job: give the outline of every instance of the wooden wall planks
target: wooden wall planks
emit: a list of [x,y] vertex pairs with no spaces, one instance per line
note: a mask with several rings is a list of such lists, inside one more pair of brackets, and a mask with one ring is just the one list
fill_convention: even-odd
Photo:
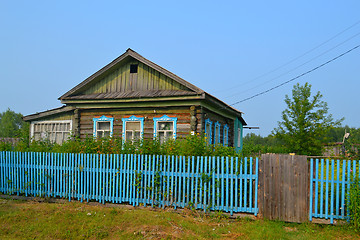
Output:
[[[115,70],[101,79],[100,79],[95,83],[87,89],[82,92],[82,94],[104,93],[117,92],[137,91],[156,90],[190,90],[185,87],[181,85],[177,82],[157,71],[147,66],[140,62],[136,61],[132,61],[125,64],[121,65]],[[138,64],[138,73],[130,73],[130,64]]]
[[[92,136],[93,132],[93,117],[99,117],[103,115],[111,117],[114,117],[113,137],[122,137],[122,118],[126,118],[134,115],[137,117],[145,117],[144,124],[144,138],[152,138],[154,131],[154,126],[153,117],[161,117],[164,115],[177,118],[177,137],[185,137],[191,131],[190,126],[190,109],[187,107],[177,107],[179,108],[158,109],[146,110],[142,110],[144,109],[130,111],[128,110],[107,110],[103,109],[95,110],[81,110],[80,127],[80,134],[81,138],[85,138],[87,136]],[[202,129],[198,127],[198,132]],[[199,120],[198,125],[199,125],[200,121]],[[200,116],[198,113],[198,117]]]

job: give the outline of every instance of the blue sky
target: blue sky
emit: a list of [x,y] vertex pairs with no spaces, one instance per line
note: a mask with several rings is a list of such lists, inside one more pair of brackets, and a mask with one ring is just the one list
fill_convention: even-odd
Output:
[[[360,44],[360,1],[177,1],[38,1],[0,1],[0,78],[1,84],[0,113],[8,108],[26,115],[61,106],[57,98],[130,48],[152,61],[224,101],[231,104],[252,96],[293,78],[319,65]],[[249,126],[259,126],[260,130],[253,131],[264,136],[268,135],[281,119],[281,113],[286,107],[284,101],[285,93],[290,95],[293,84],[309,82],[312,86],[313,93],[320,91],[335,119],[346,118],[343,123],[355,127],[360,127],[359,95],[360,81],[360,47],[328,65],[273,91],[233,106],[244,113],[244,118]]]

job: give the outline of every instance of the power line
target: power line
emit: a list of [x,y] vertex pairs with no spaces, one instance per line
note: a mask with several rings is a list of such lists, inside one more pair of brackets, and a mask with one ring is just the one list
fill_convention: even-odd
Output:
[[359,32],[354,35],[341,42],[333,47],[325,51],[318,55],[303,63],[296,67],[291,69],[288,71],[266,81],[253,87],[237,93],[227,96],[224,98],[229,98],[237,95],[241,93],[248,92],[246,91],[252,90],[279,78],[299,68],[316,59],[322,56],[340,46],[354,38],[360,35],[360,32]]
[[310,70],[295,77],[276,86],[264,91],[242,100],[229,105],[230,106],[232,106],[246,101],[269,92],[282,86],[293,81],[306,75],[328,64],[347,54],[360,47],[360,45],[357,45],[351,49],[341,54],[322,64]]
[[[336,34],[330,38],[311,49],[302,54],[287,62],[279,66],[274,69],[267,72],[261,75],[251,79],[250,80],[240,84],[236,85],[231,88],[228,88],[223,90],[215,91],[217,92],[228,91],[226,90],[237,88],[235,87],[243,86],[247,84],[270,74],[290,64],[294,62],[300,58],[310,53],[329,42],[337,37],[355,26],[360,23],[360,20],[350,26]],[[312,58],[310,61],[313,60]],[[280,75],[281,76],[285,74]]]

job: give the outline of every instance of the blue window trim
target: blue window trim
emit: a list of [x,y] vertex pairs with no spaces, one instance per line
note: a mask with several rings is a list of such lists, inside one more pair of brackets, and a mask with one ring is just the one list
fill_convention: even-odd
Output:
[[[221,139],[220,134],[220,129],[221,125],[218,121],[215,123],[214,136],[214,144],[220,143],[220,137]],[[216,139],[216,135],[218,135],[218,139]]]
[[113,133],[113,124],[114,118],[112,117],[107,117],[103,115],[104,116],[102,116],[98,118],[93,118],[93,137],[96,138],[97,134],[96,135],[97,131],[97,122],[110,122],[110,137],[112,137]]
[[229,128],[227,124],[225,124],[223,130],[223,144],[224,146],[228,146],[228,136]]
[[140,122],[141,127],[140,129],[141,133],[140,131],[140,136],[141,140],[143,138],[144,126],[144,117],[137,117],[133,115],[128,118],[122,118],[123,125],[122,138],[124,142],[125,140],[125,134],[126,126],[126,122]]
[[163,115],[162,117],[157,118],[153,118],[154,124],[154,139],[156,139],[157,135],[157,122],[162,121],[173,122],[173,138],[176,139],[177,135],[176,136],[177,128],[177,118],[175,117],[168,117],[167,115]]
[[209,118],[205,120],[205,136],[207,137],[209,145],[210,144],[212,144],[212,122]]

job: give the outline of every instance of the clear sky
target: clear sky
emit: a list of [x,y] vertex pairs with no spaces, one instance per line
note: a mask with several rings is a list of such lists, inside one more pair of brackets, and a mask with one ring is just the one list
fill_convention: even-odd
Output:
[[[57,98],[130,48],[152,61],[229,104],[237,102],[289,80],[335,57],[360,44],[360,0],[331,1],[327,0],[309,1],[127,1],[0,1],[0,113],[8,108],[26,115],[62,106]],[[286,107],[284,101],[285,93],[290,95],[293,84],[309,82],[312,86],[313,92],[320,91],[335,119],[345,117],[344,125],[360,128],[360,47],[333,62],[307,75],[259,97],[234,105],[238,109],[244,113],[244,118],[249,126],[260,126],[255,132],[264,136],[268,135],[281,119],[281,113]]]

